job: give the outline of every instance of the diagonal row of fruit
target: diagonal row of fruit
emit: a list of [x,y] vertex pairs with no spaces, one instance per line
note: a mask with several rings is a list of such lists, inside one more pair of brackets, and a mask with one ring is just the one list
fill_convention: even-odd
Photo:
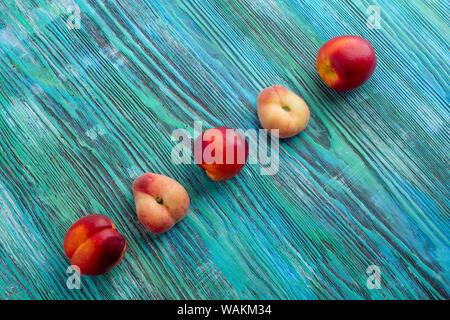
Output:
[[[63,246],[72,266],[77,266],[81,274],[94,276],[108,272],[120,262],[126,251],[126,240],[117,230],[109,217],[99,214],[93,214],[84,217],[75,222],[68,231],[65,237]],[[376,65],[376,57],[372,45],[364,38],[357,36],[339,36],[328,41],[319,49],[316,67],[321,78],[329,87],[337,91],[345,91],[354,89],[365,83],[374,72]],[[132,186],[138,219],[147,230],[155,234],[166,232],[186,216],[189,208],[190,200],[185,188],[172,178],[154,173],[145,173],[135,180]],[[213,181],[220,181],[230,179],[240,172],[248,158],[248,145],[246,139],[234,129],[223,127],[218,127],[204,131],[194,142],[194,150],[200,150],[199,154],[194,155],[196,162]],[[260,91],[257,100],[257,111],[261,126],[271,134],[283,138],[293,137],[305,129],[308,123],[310,115],[309,108],[302,98],[279,84]]]

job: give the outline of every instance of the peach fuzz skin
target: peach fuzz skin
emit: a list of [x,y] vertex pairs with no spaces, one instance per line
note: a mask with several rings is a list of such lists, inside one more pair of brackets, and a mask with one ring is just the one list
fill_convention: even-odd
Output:
[[137,214],[139,220],[147,230],[154,234],[161,234],[171,229],[174,225],[185,217],[189,208],[190,202],[188,194],[183,186],[173,179],[166,176],[153,173],[145,173],[137,178],[132,185],[134,195]]
[[332,89],[339,91],[345,91],[352,90],[360,86],[366,82],[374,72],[377,62],[374,49],[370,43],[363,37],[346,35],[333,38],[325,43],[320,49],[318,53],[316,65],[319,74],[323,81]]
[[98,214],[93,214],[84,217],[76,221],[67,232],[64,239],[63,248],[70,260],[70,264],[79,267],[82,275],[94,276],[106,273],[115,267],[122,259],[126,249],[126,240],[116,229],[110,218],[104,215]]
[[268,130],[272,134],[276,134],[272,129],[279,129],[278,136],[281,138],[288,138],[296,135],[305,129],[308,123],[310,116],[309,109],[304,100],[297,95],[280,85],[276,85],[271,87],[266,88],[259,93],[257,100],[257,110],[259,119],[262,127]]
[[[248,144],[244,137],[231,128],[223,127],[217,127],[207,130],[195,140],[194,152],[195,162],[203,169],[210,179],[214,181],[223,181],[232,178],[242,170],[248,158]],[[198,155],[196,150],[201,151]],[[210,155],[211,159],[207,159]]]

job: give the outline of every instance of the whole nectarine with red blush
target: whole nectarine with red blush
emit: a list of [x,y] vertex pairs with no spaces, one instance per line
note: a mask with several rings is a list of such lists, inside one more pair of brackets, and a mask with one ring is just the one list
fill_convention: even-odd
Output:
[[227,127],[216,127],[205,131],[195,140],[194,151],[194,158],[196,163],[205,171],[209,178],[215,181],[223,181],[233,177],[241,171],[247,161],[248,155],[248,144],[244,137],[235,130]]
[[[275,134],[282,138],[288,138],[296,135],[305,129],[308,123],[310,116],[309,109],[305,102],[302,98],[280,85],[276,85],[263,89],[258,96],[257,101],[257,110],[259,119],[262,127],[268,130],[271,134]],[[278,134],[277,132],[273,129],[278,129]]]
[[188,194],[184,187],[172,178],[166,176],[153,173],[145,173],[138,177],[134,182],[132,187],[134,195],[137,214],[139,220],[149,232],[159,234],[167,231],[172,228],[175,224],[185,217],[189,209],[190,201]]
[[123,235],[119,233],[109,217],[101,214],[91,214],[76,221],[67,232],[64,240],[63,247],[65,254],[69,257],[71,265],[79,266],[81,274],[92,276],[99,275],[107,272],[114,268],[122,259],[126,249],[126,241]]
[[354,89],[365,83],[371,76],[375,69],[377,61],[374,49],[370,43],[365,39],[359,36],[346,35],[333,38],[326,42],[320,49],[318,53],[316,65],[319,74],[323,81],[331,88],[337,91],[346,91]]

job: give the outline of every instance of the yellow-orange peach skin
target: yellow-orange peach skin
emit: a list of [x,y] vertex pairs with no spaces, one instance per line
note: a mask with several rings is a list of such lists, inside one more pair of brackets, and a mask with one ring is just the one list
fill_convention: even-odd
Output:
[[137,214],[139,220],[149,232],[159,234],[167,231],[172,228],[175,224],[185,217],[189,208],[190,200],[187,192],[184,187],[172,178],[166,176],[153,173],[145,173],[137,178],[133,184],[133,190]]
[[268,130],[272,134],[276,134],[272,129],[279,129],[278,137],[282,138],[288,138],[296,135],[305,129],[309,121],[310,115],[309,109],[304,100],[299,96],[280,85],[274,85],[261,91],[257,99],[257,110],[259,119],[262,127]]
[[100,275],[109,271],[115,267],[122,259],[126,249],[126,240],[116,229],[110,218],[104,215],[98,214],[93,214],[83,217],[74,223],[67,232],[64,240],[63,247],[66,254],[70,260],[70,264],[79,267],[81,274],[92,276]]

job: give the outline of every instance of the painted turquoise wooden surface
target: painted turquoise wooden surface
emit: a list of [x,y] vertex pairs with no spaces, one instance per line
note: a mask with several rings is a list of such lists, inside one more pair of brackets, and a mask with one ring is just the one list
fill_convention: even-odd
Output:
[[[0,0],[0,299],[77,299],[276,298],[290,299],[347,298],[390,299],[409,298],[449,298],[449,196],[448,1],[374,1],[152,0],[105,1],[95,0]],[[239,128],[258,128],[256,97],[261,88],[280,83],[303,96],[311,110],[311,121],[305,133],[281,143],[279,173],[273,176],[260,176],[258,165],[247,165],[237,178],[221,183],[211,182],[196,165],[174,165],[170,159],[172,130],[192,127],[194,120],[202,121],[205,127],[223,125]],[[61,247],[65,232],[76,219],[91,212],[108,214],[129,242],[124,261],[109,274],[93,278],[83,277],[81,290],[69,290],[66,285],[68,263]],[[191,209],[186,219],[165,235],[154,237],[145,232],[135,217],[131,183],[138,175],[149,170],[174,177],[184,185],[191,196]],[[334,93],[321,82],[315,70],[315,56],[320,46],[329,38],[346,33],[364,36],[373,44],[379,61],[374,75],[362,88],[348,93]],[[373,264],[381,267],[381,290],[368,290],[366,268]],[[366,25],[368,6],[378,5],[381,15],[381,29],[369,29]],[[80,28],[76,28],[77,7],[81,15]]]

